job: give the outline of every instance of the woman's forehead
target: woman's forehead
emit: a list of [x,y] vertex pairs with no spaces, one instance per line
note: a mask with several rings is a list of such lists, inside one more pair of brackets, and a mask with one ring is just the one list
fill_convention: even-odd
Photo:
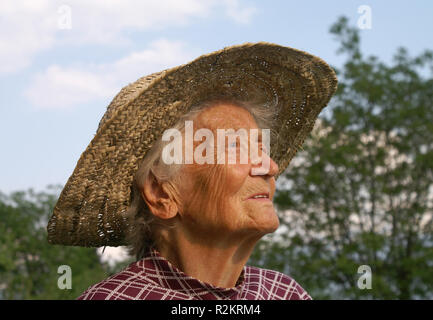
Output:
[[207,128],[212,130],[219,129],[226,129],[231,128],[236,130],[240,128],[258,128],[254,118],[249,111],[242,107],[232,104],[218,104],[211,107],[207,108],[201,112],[199,114],[194,122],[194,127],[199,128]]

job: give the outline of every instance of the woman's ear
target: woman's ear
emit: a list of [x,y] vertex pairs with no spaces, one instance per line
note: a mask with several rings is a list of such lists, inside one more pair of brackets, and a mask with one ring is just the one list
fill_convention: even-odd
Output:
[[170,219],[176,216],[178,212],[178,208],[177,204],[172,196],[169,189],[164,183],[160,183],[155,176],[151,170],[148,176],[141,191],[144,200],[152,213],[157,217],[163,219]]

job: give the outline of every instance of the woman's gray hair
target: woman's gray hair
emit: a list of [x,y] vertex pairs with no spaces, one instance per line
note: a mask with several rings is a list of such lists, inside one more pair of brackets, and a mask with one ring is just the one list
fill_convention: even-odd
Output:
[[[160,222],[152,213],[143,199],[142,191],[146,180],[152,175],[152,179],[156,179],[157,183],[165,183],[169,185],[173,193],[177,193],[179,183],[178,174],[182,164],[166,164],[162,159],[162,152],[164,147],[168,145],[171,141],[163,141],[161,136],[153,145],[141,162],[137,171],[134,176],[131,191],[131,200],[130,205],[126,214],[130,217],[131,231],[126,235],[129,246],[129,254],[135,256],[137,260],[142,259],[146,252],[149,248],[155,246],[155,236],[153,232],[154,226]],[[182,116],[172,128],[184,133],[185,125],[185,121],[190,120],[194,120],[200,112],[207,108],[223,103],[231,104],[244,108],[249,111],[255,120],[259,128],[271,128],[271,142],[276,133],[272,131],[272,125],[275,115],[275,106],[270,106],[261,102],[252,100],[240,100],[236,98],[214,96],[200,102],[193,106],[188,113]]]

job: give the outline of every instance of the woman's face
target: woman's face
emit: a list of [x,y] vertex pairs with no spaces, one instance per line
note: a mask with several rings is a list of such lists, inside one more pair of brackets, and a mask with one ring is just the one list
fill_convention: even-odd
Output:
[[[266,153],[258,152],[270,161],[269,169],[266,174],[256,172],[251,169],[261,167],[261,162],[251,159],[248,151],[248,164],[241,164],[239,160],[240,144],[227,146],[226,139],[226,154],[229,148],[237,148],[238,156],[235,164],[228,164],[227,157],[224,164],[197,164],[199,163],[185,164],[181,170],[181,185],[179,189],[182,203],[181,208],[181,222],[194,234],[208,237],[237,235],[242,236],[260,236],[274,231],[278,228],[279,222],[272,201],[275,191],[275,176],[278,171],[278,166]],[[201,128],[211,129],[216,141],[217,129],[245,129],[248,134],[249,147],[251,147],[250,134],[250,129],[259,129],[252,115],[244,108],[228,104],[218,104],[201,112],[193,122],[194,133]],[[264,194],[267,198],[251,198],[258,194]],[[215,163],[218,150],[215,142]],[[194,148],[203,142],[198,141],[194,143]],[[261,143],[259,142],[259,150],[261,150]]]

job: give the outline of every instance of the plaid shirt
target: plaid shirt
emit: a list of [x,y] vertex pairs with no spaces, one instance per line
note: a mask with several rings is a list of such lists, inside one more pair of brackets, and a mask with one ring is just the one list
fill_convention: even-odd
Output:
[[77,300],[109,300],[113,299],[126,300],[310,300],[311,298],[295,280],[279,272],[248,266],[244,267],[234,288],[220,288],[191,277],[179,270],[153,249],[142,259],[131,264],[122,271],[90,287],[80,296]]

